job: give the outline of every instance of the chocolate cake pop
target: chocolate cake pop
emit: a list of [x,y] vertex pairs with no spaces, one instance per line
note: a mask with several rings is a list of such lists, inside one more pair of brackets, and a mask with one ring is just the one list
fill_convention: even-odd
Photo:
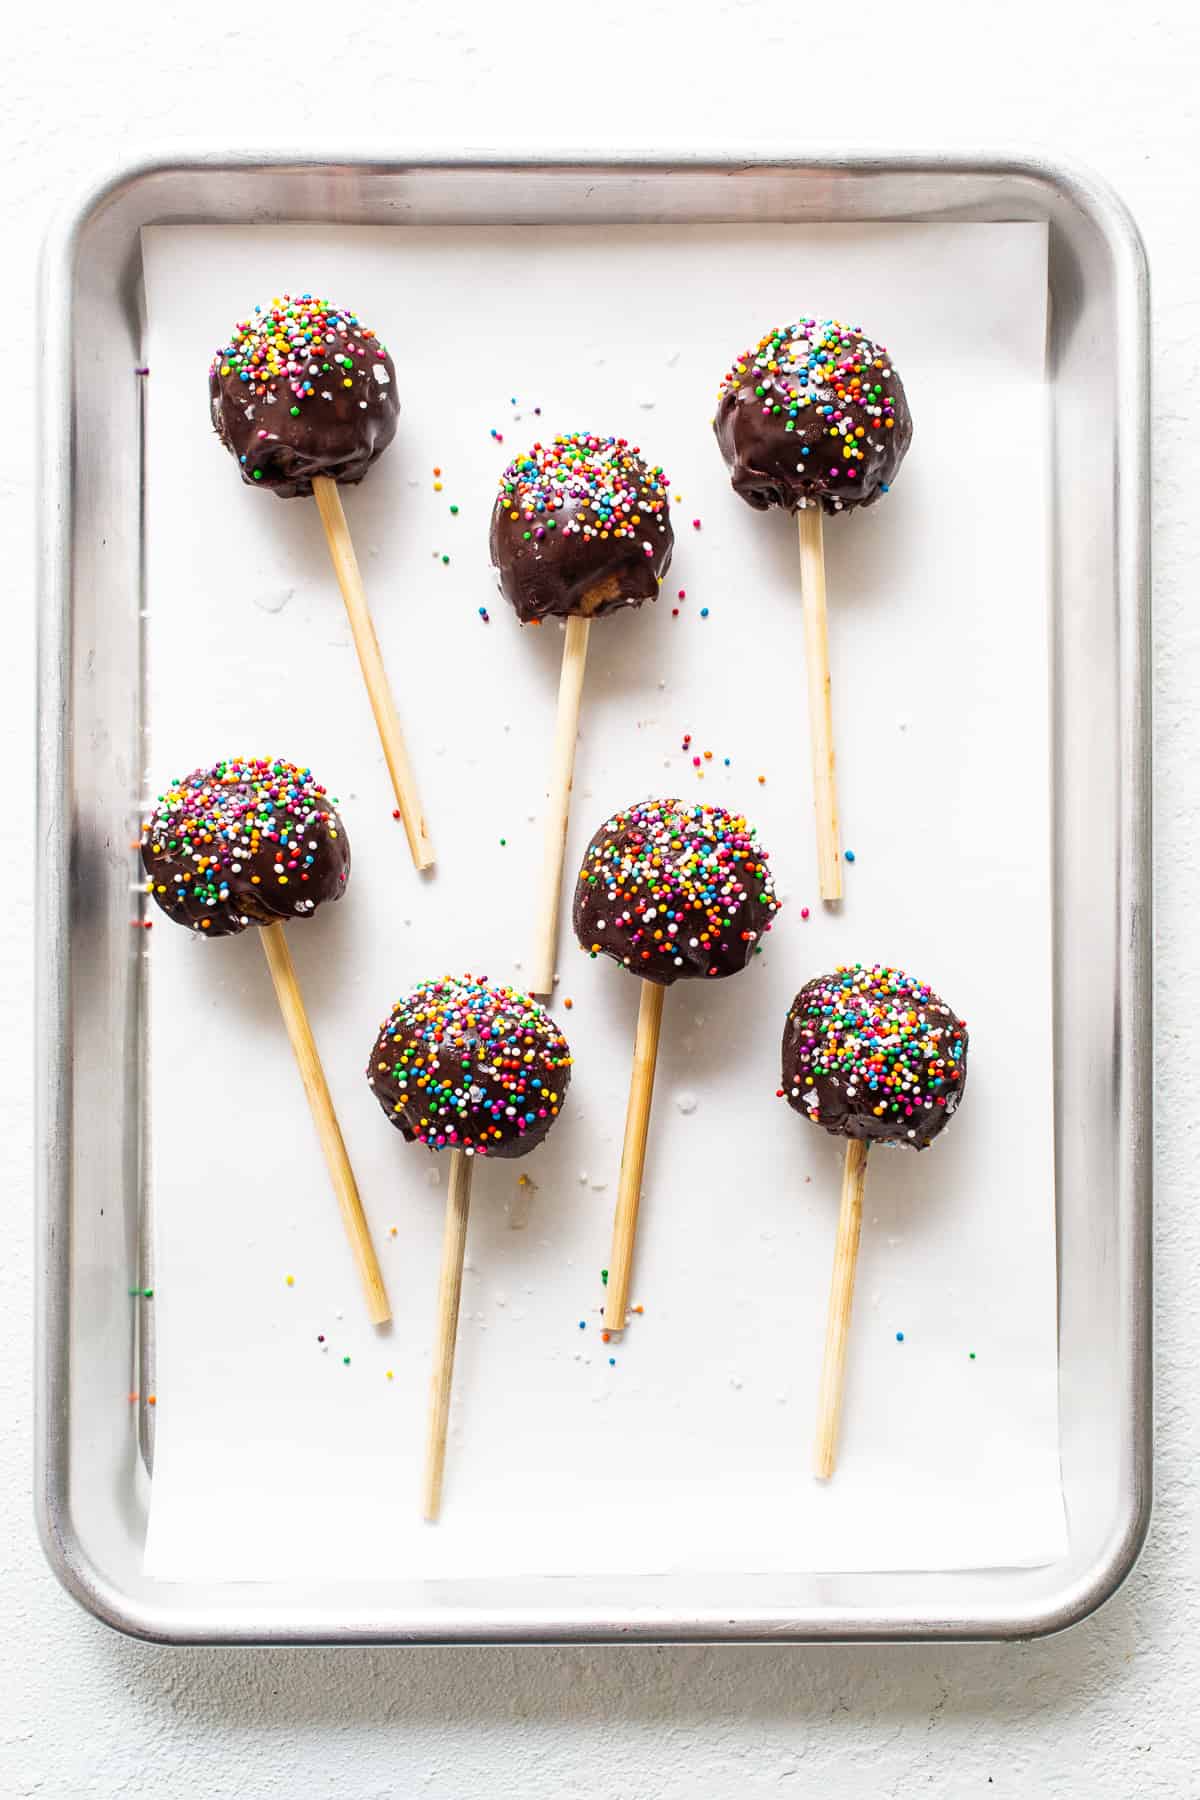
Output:
[[309,495],[315,500],[342,595],[396,800],[394,816],[402,820],[414,866],[423,870],[433,865],[433,852],[341,499],[340,484],[357,484],[395,436],[399,405],[394,364],[380,340],[355,315],[308,294],[278,299],[235,328],[230,343],[217,351],[209,367],[210,410],[217,436],[236,459],[243,481],[286,498]]
[[171,919],[214,938],[237,934],[249,926],[306,916],[324,901],[340,899],[350,872],[350,841],[332,800],[308,771],[278,759],[232,759],[192,773],[171,785],[160,797],[142,832],[141,855],[153,899]]
[[473,1168],[479,1158],[521,1158],[540,1144],[559,1115],[570,1081],[571,1057],[565,1038],[543,1008],[529,995],[467,975],[423,982],[395,1005],[379,1031],[367,1068],[367,1079],[386,1115],[408,1141],[451,1152],[439,1286],[423,1495],[423,1517],[434,1521],[440,1513],[450,1401]]
[[793,1108],[830,1133],[871,1143],[896,1143],[923,1150],[943,1130],[958,1105],[966,1081],[967,1028],[936,994],[897,969],[853,965],[810,980],[795,997],[783,1033],[781,1091]]
[[524,625],[558,615],[566,620],[534,945],[529,982],[534,993],[549,994],[553,989],[563,862],[591,620],[656,598],[673,551],[667,479],[660,467],[649,467],[628,440],[577,433],[561,435],[514,460],[502,476],[491,525],[491,554],[501,587]]
[[783,1031],[781,1098],[825,1131],[847,1139],[819,1399],[813,1468],[820,1479],[831,1477],[835,1467],[850,1320],[861,1229],[868,1149],[873,1143],[892,1143],[923,1150],[944,1128],[960,1102],[966,1081],[967,1027],[933,991],[901,971],[882,965],[854,964],[810,980],[795,997]]
[[569,432],[514,459],[502,475],[491,521],[490,550],[501,588],[523,625],[554,616],[600,617],[656,598],[671,558],[674,539],[669,514],[667,478],[660,467],[648,465],[626,439]]
[[820,893],[824,900],[841,900],[843,889],[833,731],[822,522],[823,516],[873,504],[889,487],[911,440],[912,422],[902,384],[885,350],[840,321],[806,319],[765,333],[754,350],[744,352],[721,382],[714,430],[736,492],[756,510],[778,506],[796,515],[800,554]]
[[208,372],[213,425],[223,444],[237,460],[243,481],[286,498],[313,495],[313,477],[324,476],[340,483],[357,483],[395,436],[399,405],[394,364],[382,342],[355,314],[305,293],[294,298],[284,295],[236,326],[228,343],[215,353]]
[[350,844],[334,803],[308,770],[283,760],[234,758],[202,768],[176,782],[161,795],[143,829],[140,847],[147,891],[169,918],[206,937],[221,938],[256,925],[365,1293],[371,1322],[383,1323],[391,1316],[387,1295],[286,940],[283,922],[309,917],[322,902],[340,899],[350,872]]
[[779,908],[765,857],[745,819],[716,806],[663,799],[644,801],[614,815],[594,835],[586,851],[575,891],[573,918],[578,942],[593,955],[605,954],[648,981],[667,987],[683,977],[723,978],[741,971],[758,949]]
[[594,957],[606,955],[641,978],[634,1056],[605,1299],[605,1325],[610,1332],[624,1329],[665,992],[683,978],[721,979],[743,970],[757,952],[779,909],[765,853],[745,819],[714,806],[662,799],[642,801],[613,815],[593,837],[585,853],[575,892],[574,921],[578,943]]
[[366,1075],[384,1112],[408,1142],[419,1141],[432,1150],[450,1149],[498,1158],[522,1157],[542,1142],[557,1117],[569,1085],[571,1060],[565,1039],[542,1006],[511,987],[495,987],[469,976],[426,981],[397,1003],[381,1027]]
[[912,421],[902,383],[885,349],[837,320],[806,319],[772,329],[738,358],[721,383],[714,429],[736,493],[759,511],[775,505],[791,511],[816,502],[828,515],[875,503],[888,490],[912,438]]

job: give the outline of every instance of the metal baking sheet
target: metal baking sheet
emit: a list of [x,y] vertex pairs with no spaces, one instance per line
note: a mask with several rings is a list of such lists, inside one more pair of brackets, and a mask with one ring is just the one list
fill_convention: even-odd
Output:
[[[52,242],[47,260],[48,482],[43,702],[42,1087],[44,1127],[41,1492],[46,1543],[68,1586],[115,1625],[167,1638],[413,1641],[1014,1635],[1063,1625],[1098,1604],[1133,1561],[1148,1509],[1147,1044],[1143,682],[1144,617],[1145,281],[1136,235],[1113,201],[1084,179],[1035,166],[810,161],[796,166],[599,164],[202,164],[135,171],[87,202]],[[1062,1459],[1072,1547],[1063,1563],[1029,1572],[664,1579],[455,1582],[452,1595],[418,1583],[262,1586],[154,1584],[140,1574],[145,1492],[132,1408],[113,1405],[135,1366],[127,1293],[146,1239],[141,1204],[142,1080],[139,960],[129,950],[128,850],[114,839],[140,772],[141,639],[134,605],[142,569],[140,407],[133,368],[141,359],[140,228],[149,223],[302,219],[357,223],[580,222],[588,223],[1036,219],[1049,223],[1052,321],[1056,1122],[1060,1266]]]

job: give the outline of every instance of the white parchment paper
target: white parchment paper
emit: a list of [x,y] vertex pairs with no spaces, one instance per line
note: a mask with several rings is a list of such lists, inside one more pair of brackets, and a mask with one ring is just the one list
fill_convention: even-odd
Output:
[[[157,1449],[146,1569],[176,1579],[1005,1566],[1051,1561],[1066,1545],[1058,1464],[1051,1086],[1050,875],[1044,367],[1046,244],[1041,226],[1009,225],[848,228],[155,229],[144,236],[149,315],[150,785],[226,754],[280,754],[310,764],[340,800],[355,858],[347,899],[290,930],[291,945],[389,1284],[395,1327],[371,1331],[255,936],[204,945],[161,920],[146,940],[152,965],[152,1172],[156,1237]],[[418,1498],[446,1166],[389,1129],[362,1075],[380,1017],[410,983],[451,968],[519,980],[530,937],[561,629],[519,630],[488,569],[487,528],[499,469],[532,439],[567,427],[626,434],[671,472],[677,551],[659,604],[593,629],[568,857],[567,891],[587,836],[613,806],[660,791],[743,807],[769,846],[786,905],[764,955],[740,978],[668,994],[632,1299],[644,1308],[620,1343],[601,1343],[600,1317],[637,999],[636,981],[562,940],[555,1011],[577,1058],[568,1108],[545,1146],[524,1162],[476,1169],[442,1524],[421,1525]],[[709,429],[716,384],[735,352],[801,310],[859,321],[893,350],[915,414],[915,443],[888,499],[825,530],[843,841],[856,854],[838,914],[817,900],[795,526],[735,499]],[[213,348],[256,301],[309,288],[358,309],[394,352],[404,405],[398,440],[346,504],[440,860],[431,881],[412,872],[314,506],[247,491],[208,427],[206,369]],[[871,1156],[839,1471],[826,1487],[808,1473],[840,1174],[840,1148],[775,1099],[781,1029],[791,995],[810,974],[856,959],[894,961],[935,986],[970,1023],[971,1072],[961,1113],[930,1153]]]

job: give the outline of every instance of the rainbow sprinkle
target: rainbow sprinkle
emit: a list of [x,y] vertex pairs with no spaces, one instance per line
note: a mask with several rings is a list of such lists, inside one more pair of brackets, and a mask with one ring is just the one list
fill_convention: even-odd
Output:
[[[754,350],[745,350],[721,380],[718,399],[733,396],[753,383],[754,396],[761,400],[763,415],[780,415],[788,432],[804,427],[810,408],[825,421],[823,435],[841,441],[841,460],[849,467],[832,466],[827,473],[854,481],[859,475],[858,464],[865,462],[869,431],[892,431],[896,426],[895,401],[884,382],[893,374],[886,349],[869,341],[858,327],[849,327],[838,321],[807,318],[767,331]],[[806,445],[800,455],[811,454]]]
[[308,295],[275,297],[268,308],[256,307],[254,317],[236,325],[229,344],[217,351],[210,365],[210,377],[235,375],[255,397],[263,397],[275,383],[285,384],[298,404],[315,398],[331,401],[335,382],[352,389],[355,376],[370,368],[372,381],[383,387],[390,383],[386,348],[355,314],[339,308],[329,301]]
[[643,536],[644,554],[651,558],[656,549],[648,534],[667,532],[668,480],[660,467],[644,464],[639,450],[625,439],[581,433],[558,434],[550,444],[535,443],[530,451],[512,461],[500,478],[500,494],[513,522],[525,522],[524,540],[539,541],[550,531],[605,539]]

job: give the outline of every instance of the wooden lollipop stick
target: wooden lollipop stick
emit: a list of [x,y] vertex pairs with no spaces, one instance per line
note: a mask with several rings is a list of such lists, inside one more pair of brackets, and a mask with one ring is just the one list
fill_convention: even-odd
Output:
[[423,1517],[429,1522],[437,1521],[440,1511],[448,1424],[474,1158],[456,1149],[451,1157],[438,1296],[423,1497]]
[[413,862],[419,871],[431,867],[435,860],[367,600],[337,483],[327,476],[314,476],[312,486],[338,581],[343,595],[356,648]]
[[797,512],[802,600],[805,630],[810,729],[817,836],[819,887],[822,900],[841,900],[843,892],[828,649],[828,637],[821,506],[812,503]]
[[558,697],[557,716],[550,772],[549,804],[546,819],[535,940],[529,988],[534,995],[551,995],[557,955],[557,934],[562,875],[582,695],[591,621],[586,617],[571,615],[567,619]]
[[852,1138],[847,1142],[820,1388],[814,1454],[814,1473],[822,1480],[832,1476],[835,1465],[849,1331],[861,1230],[868,1143]]
[[634,1056],[608,1274],[604,1326],[610,1331],[623,1331],[625,1324],[661,1025],[665,986],[642,980]]
[[369,1318],[373,1324],[383,1324],[391,1318],[391,1309],[350,1163],[297,981],[282,921],[260,928],[260,935],[287,1033],[293,1049],[366,1298]]

